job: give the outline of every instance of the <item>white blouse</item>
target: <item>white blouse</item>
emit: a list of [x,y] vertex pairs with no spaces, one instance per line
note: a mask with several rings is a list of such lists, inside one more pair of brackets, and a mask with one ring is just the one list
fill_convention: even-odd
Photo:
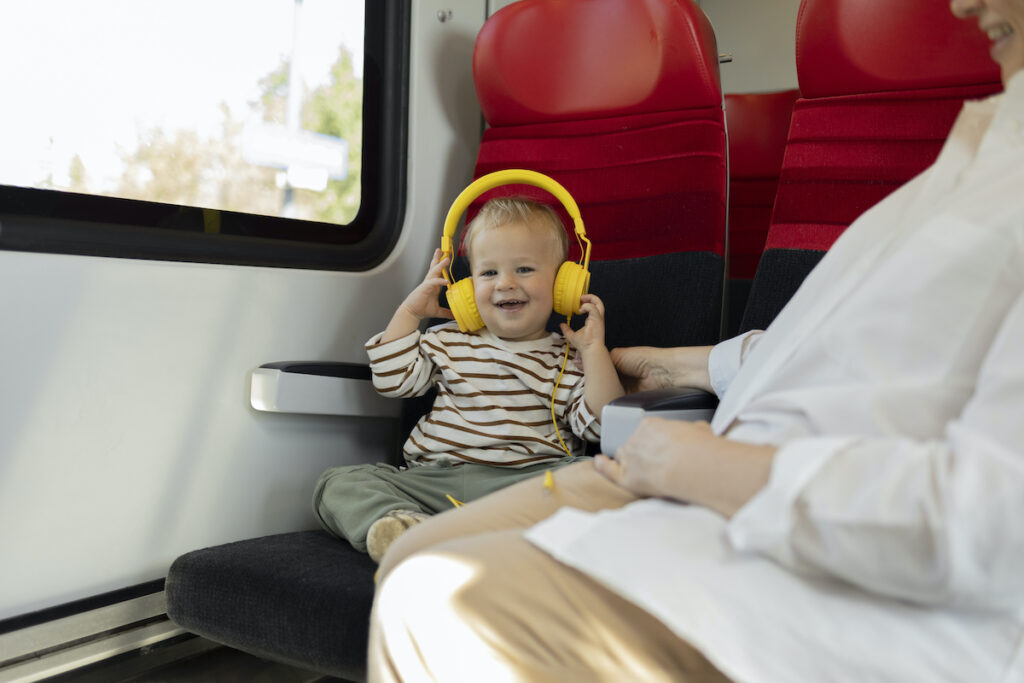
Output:
[[741,681],[1024,681],[1024,74],[1017,75],[1001,96],[966,104],[935,165],[859,218],[840,238],[768,330],[742,348],[743,337],[725,342],[714,349],[708,367],[722,400],[712,424],[716,432],[738,440],[779,445],[769,484],[729,521],[700,508],[653,499],[594,516],[568,509],[528,532],[530,541],[641,605],[698,648],[727,675]]

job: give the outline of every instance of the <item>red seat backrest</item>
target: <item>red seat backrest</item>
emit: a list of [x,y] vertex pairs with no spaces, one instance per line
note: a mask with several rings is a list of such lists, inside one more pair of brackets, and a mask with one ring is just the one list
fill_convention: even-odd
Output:
[[929,0],[803,0],[797,22],[796,55],[800,97],[795,104],[770,228],[741,329],[767,326],[824,253],[853,220],[934,161],[965,99],[982,97],[1001,90],[998,67],[989,59],[987,41],[974,24],[955,19],[945,5]]
[[[692,0],[521,0],[496,12],[481,28],[474,50],[474,81],[487,127],[479,150],[476,176],[507,168],[525,168],[545,173],[561,183],[578,203],[592,247],[592,289],[606,301],[609,343],[665,345],[714,342],[719,332],[724,275],[726,171],[725,135],[716,41],[708,19]],[[492,196],[523,195],[551,203],[571,226],[563,210],[540,190],[527,186],[503,186],[483,195],[467,212],[467,220]],[[570,259],[579,255],[573,238]]]

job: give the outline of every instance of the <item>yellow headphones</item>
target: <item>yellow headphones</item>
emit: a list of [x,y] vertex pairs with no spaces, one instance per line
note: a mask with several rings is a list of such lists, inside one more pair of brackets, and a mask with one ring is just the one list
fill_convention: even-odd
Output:
[[458,222],[466,208],[480,195],[494,188],[509,184],[528,184],[547,191],[560,201],[573,221],[575,233],[580,244],[582,257],[580,263],[567,261],[560,266],[555,279],[553,295],[553,309],[557,313],[568,317],[580,311],[580,297],[588,292],[590,277],[588,270],[591,244],[586,235],[578,206],[569,193],[555,180],[539,172],[521,169],[510,169],[494,172],[480,177],[463,190],[452,204],[445,221],[441,246],[443,255],[449,258],[448,266],[443,274],[448,284],[446,295],[449,306],[462,332],[476,331],[484,326],[475,301],[473,282],[471,276],[455,282],[451,272],[454,250],[453,238]]

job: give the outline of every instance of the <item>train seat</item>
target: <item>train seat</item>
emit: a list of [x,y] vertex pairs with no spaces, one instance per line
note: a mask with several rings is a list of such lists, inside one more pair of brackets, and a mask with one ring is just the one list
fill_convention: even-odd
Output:
[[[621,346],[644,344],[659,346],[714,343],[719,337],[724,272],[726,172],[725,132],[715,36],[707,19],[693,2],[598,0],[520,0],[497,13],[483,26],[474,53],[474,80],[486,123],[474,175],[510,168],[526,168],[545,173],[561,183],[579,204],[592,245],[592,290],[606,303],[608,338]],[[493,196],[522,195],[546,202],[544,192],[525,185],[499,187],[476,200],[467,213],[471,217],[482,203]],[[637,306],[635,301],[658,301],[658,307]]]
[[[896,4],[883,0],[803,0],[797,19],[796,54],[799,94],[793,109],[763,254],[757,268],[738,332],[767,327],[832,244],[858,216],[933,163],[965,99],[980,98],[1002,90],[998,66],[990,59],[988,41],[972,26],[936,9],[932,0],[906,0]],[[669,415],[687,412],[694,395],[686,390],[670,395],[668,390],[628,396],[612,402],[604,411],[603,445],[606,452],[625,441],[645,414]]]
[[910,0],[894,3],[883,0],[803,0],[797,19],[796,58],[800,96],[795,103],[768,235],[739,330],[767,327],[834,241],[855,218],[933,163],[964,100],[988,95],[1001,90],[998,67],[990,59],[984,36],[947,12],[936,12],[932,0]]
[[739,326],[759,260],[763,251],[773,208],[793,106],[798,94],[796,89],[762,93],[725,94],[725,104],[729,157],[729,195],[727,292],[725,336],[732,336]]
[[[608,310],[607,340],[610,345],[711,343],[717,339],[724,276],[725,140],[716,44],[707,19],[691,0],[523,0],[496,13],[483,27],[474,50],[474,76],[488,128],[482,142],[476,174],[520,166],[551,175],[568,189],[580,206],[592,247],[592,289],[605,299]],[[179,557],[170,568],[165,588],[169,617],[185,629],[215,641],[268,658],[351,680],[363,679],[375,566],[366,555],[322,531],[301,531],[200,549]],[[530,186],[498,190],[533,195]]]

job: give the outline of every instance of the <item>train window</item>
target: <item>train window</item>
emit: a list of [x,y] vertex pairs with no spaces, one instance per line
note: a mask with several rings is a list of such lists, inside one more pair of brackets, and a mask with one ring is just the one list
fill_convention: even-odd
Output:
[[400,222],[404,169],[404,101],[406,89],[408,7],[399,0],[219,0],[146,0],[138,3],[121,0],[40,0],[0,5],[0,54],[6,67],[0,74],[6,104],[0,139],[0,248],[132,257],[311,267],[362,268],[382,259]]

